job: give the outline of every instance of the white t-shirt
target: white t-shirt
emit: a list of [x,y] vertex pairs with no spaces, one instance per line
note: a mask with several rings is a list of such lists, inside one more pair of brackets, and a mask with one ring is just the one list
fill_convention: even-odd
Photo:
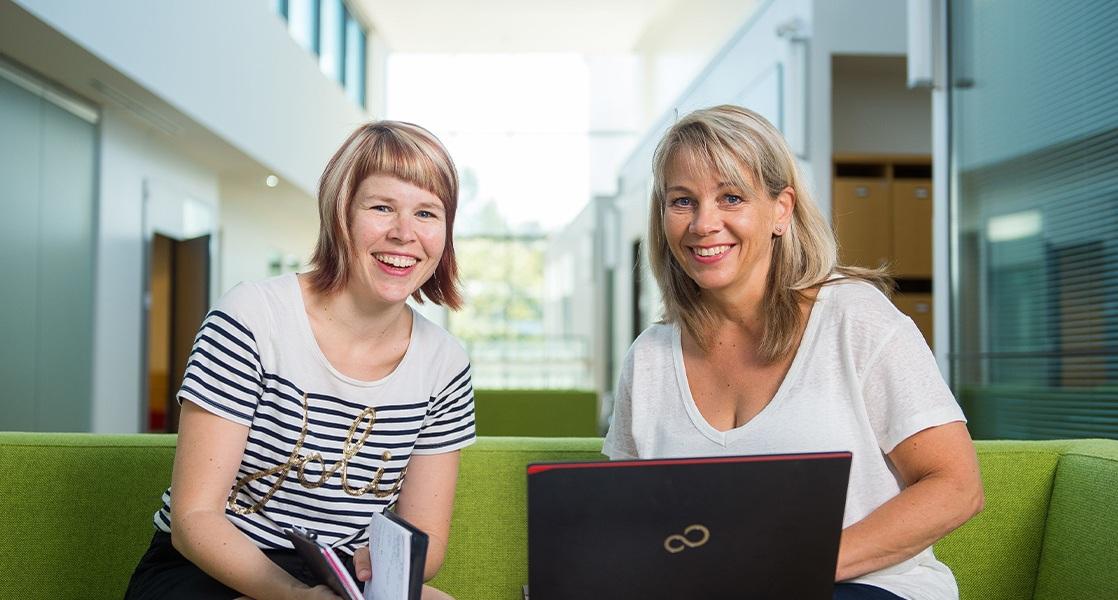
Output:
[[[612,459],[845,451],[853,454],[843,526],[853,525],[900,492],[903,483],[893,471],[886,457],[900,442],[923,429],[966,419],[938,370],[930,350],[917,327],[870,284],[845,280],[823,286],[812,310],[800,345],[786,376],[770,403],[749,422],[728,431],[718,431],[702,417],[691,395],[685,371],[679,326],[671,324],[654,325],[642,333],[629,350],[622,370],[613,417],[602,451]],[[948,567],[937,560],[929,548],[903,563],[851,580],[884,588],[904,598],[940,600],[959,597],[956,582]]]
[[[195,340],[178,398],[250,429],[237,478],[236,511],[225,505],[227,518],[261,548],[292,548],[281,530],[294,524],[317,532],[321,540],[349,554],[366,543],[371,515],[393,505],[407,479],[404,469],[412,455],[455,451],[472,443],[475,438],[473,391],[469,360],[463,347],[449,334],[414,310],[410,343],[395,371],[376,381],[359,381],[337,371],[322,353],[314,337],[295,274],[288,274],[259,282],[239,284],[222,297],[206,317]],[[169,488],[154,518],[156,528],[169,533],[172,502]]]

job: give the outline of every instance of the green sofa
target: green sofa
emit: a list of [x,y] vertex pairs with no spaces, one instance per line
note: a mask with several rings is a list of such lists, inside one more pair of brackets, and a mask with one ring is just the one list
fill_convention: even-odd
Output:
[[599,435],[598,424],[598,397],[595,391],[570,390],[476,389],[475,394],[475,412],[477,435],[482,436],[576,437],[594,437]]
[[[0,598],[121,598],[128,576],[151,536],[150,518],[169,479],[175,441],[174,436],[0,433],[0,566]],[[964,599],[1118,599],[1118,441],[1081,440],[1040,442],[978,442],[987,498],[985,511],[936,546],[937,554],[955,570]],[[510,438],[484,438],[464,452],[451,546],[436,584],[462,600],[520,599],[520,586],[527,581],[525,513],[525,464],[540,461],[597,459],[600,438]]]

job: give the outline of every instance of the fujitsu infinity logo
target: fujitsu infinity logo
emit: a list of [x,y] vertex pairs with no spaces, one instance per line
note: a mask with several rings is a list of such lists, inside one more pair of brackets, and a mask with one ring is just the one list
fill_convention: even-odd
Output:
[[700,524],[694,524],[685,528],[682,534],[673,534],[664,539],[664,548],[670,553],[678,553],[687,548],[695,548],[704,545],[710,539],[710,532],[708,528]]

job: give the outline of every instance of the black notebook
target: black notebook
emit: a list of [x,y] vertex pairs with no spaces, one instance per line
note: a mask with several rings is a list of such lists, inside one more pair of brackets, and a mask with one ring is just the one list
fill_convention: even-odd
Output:
[[365,596],[368,600],[419,600],[421,596],[428,541],[428,535],[393,512],[374,513],[368,529],[370,544],[372,571],[371,581],[366,585]]
[[362,600],[363,596],[358,586],[343,563],[331,547],[319,540],[315,532],[298,527],[291,527],[283,531],[292,542],[295,549],[306,561],[317,578],[333,590],[337,595],[345,600]]
[[319,540],[315,532],[296,527],[283,530],[318,578],[344,600],[419,600],[421,596],[428,538],[425,533],[394,513],[386,511],[373,515],[368,528],[372,569],[371,581],[365,584],[363,592],[333,548]]

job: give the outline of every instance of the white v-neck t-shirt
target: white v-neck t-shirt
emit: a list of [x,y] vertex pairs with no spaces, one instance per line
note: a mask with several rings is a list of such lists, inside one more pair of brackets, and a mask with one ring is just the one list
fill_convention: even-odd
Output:
[[[622,368],[612,421],[602,451],[612,459],[680,457],[842,451],[853,454],[843,527],[855,524],[901,491],[903,484],[885,456],[905,438],[930,427],[966,419],[937,368],[933,355],[913,322],[895,308],[883,294],[865,282],[843,280],[822,286],[810,316],[799,348],[784,379],[770,403],[748,422],[725,432],[715,429],[700,413],[692,397],[683,360],[680,328],[675,324],[655,324],[642,333],[630,348]],[[909,560],[850,581],[881,587],[905,598],[935,600],[959,598],[953,574],[928,548]]]

